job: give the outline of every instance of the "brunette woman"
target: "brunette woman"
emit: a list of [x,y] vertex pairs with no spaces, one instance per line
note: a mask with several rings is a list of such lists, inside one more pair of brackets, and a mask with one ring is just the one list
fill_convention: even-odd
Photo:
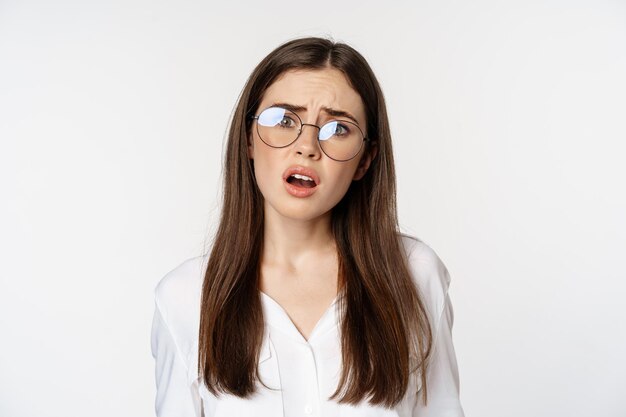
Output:
[[453,311],[448,294],[450,277],[442,261],[428,245],[399,231],[396,209],[396,181],[391,138],[383,93],[365,58],[348,45],[318,38],[302,38],[285,43],[266,56],[252,72],[241,94],[232,119],[224,163],[223,206],[218,230],[206,254],[186,261],[167,274],[155,289],[156,307],[152,331],[152,351],[156,361],[156,409],[158,417],[227,416],[284,417],[305,416],[420,416],[463,417],[459,396],[459,380],[452,338]]

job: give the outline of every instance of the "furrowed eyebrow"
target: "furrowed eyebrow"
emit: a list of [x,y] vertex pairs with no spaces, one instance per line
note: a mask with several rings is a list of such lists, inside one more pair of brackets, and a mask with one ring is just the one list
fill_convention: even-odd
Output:
[[351,120],[356,124],[359,125],[359,124],[355,117],[350,114],[349,112],[341,110],[334,109],[326,107],[322,107],[324,111],[331,116],[336,117],[343,117],[347,118]]
[[[327,107],[323,107],[322,110],[331,116],[336,117],[344,117],[352,120],[355,124],[359,125],[357,119],[348,112],[346,111],[334,109]],[[295,105],[287,103],[274,103],[269,107],[281,107],[287,110],[291,111],[295,113],[305,111],[308,109],[304,106]]]

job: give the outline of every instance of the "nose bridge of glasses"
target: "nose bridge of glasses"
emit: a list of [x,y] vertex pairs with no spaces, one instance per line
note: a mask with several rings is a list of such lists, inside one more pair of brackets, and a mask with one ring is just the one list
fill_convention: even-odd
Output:
[[302,130],[304,126],[311,126],[317,128],[319,131],[321,128],[321,127],[317,125],[308,123],[301,123],[300,131],[301,130]]
[[301,125],[299,129],[299,136],[301,135],[305,126],[309,126],[317,128],[317,132],[313,135],[316,139],[318,138],[321,127],[317,125],[308,123],[301,123]]

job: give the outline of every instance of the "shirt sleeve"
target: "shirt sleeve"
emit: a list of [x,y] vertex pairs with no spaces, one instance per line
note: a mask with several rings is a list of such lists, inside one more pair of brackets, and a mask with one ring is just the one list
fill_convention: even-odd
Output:
[[157,417],[202,417],[201,402],[196,384],[189,384],[187,366],[157,303],[156,302],[151,335],[151,344],[152,354],[155,360],[156,393],[155,408]]
[[459,375],[455,352],[452,339],[452,331],[454,314],[449,295],[446,291],[444,306],[437,324],[433,344],[433,357],[427,372],[427,397],[428,403],[424,407],[422,396],[418,396],[412,415],[416,417],[465,417],[459,398]]

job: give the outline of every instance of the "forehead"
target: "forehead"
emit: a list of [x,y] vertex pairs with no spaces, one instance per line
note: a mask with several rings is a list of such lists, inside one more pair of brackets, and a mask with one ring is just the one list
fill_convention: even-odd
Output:
[[308,111],[315,112],[324,107],[346,111],[355,116],[360,123],[366,123],[364,105],[360,96],[350,85],[348,80],[342,72],[333,68],[326,68],[317,70],[290,70],[282,74],[266,91],[259,107],[264,108],[275,103],[287,103],[306,107]]

